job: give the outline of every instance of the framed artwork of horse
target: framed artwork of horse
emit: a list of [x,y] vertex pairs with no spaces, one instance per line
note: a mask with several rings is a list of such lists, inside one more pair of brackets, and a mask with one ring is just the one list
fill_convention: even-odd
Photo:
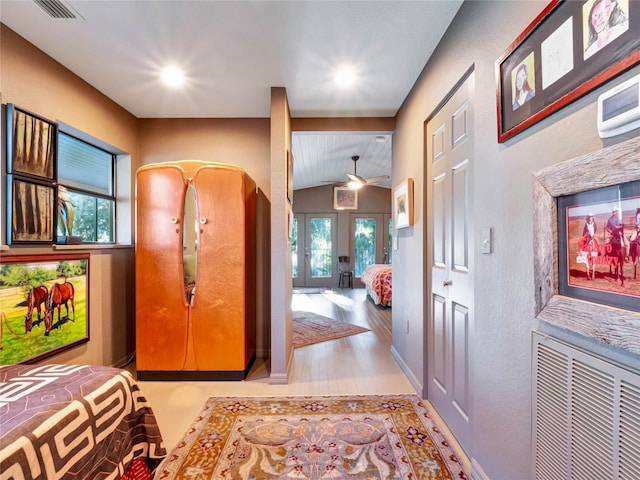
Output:
[[[640,313],[638,309],[639,298],[640,272],[633,278],[631,247],[632,223],[638,223],[634,202],[639,202],[637,191],[640,175],[638,160],[640,153],[640,136],[572,159],[560,162],[533,173],[532,203],[533,207],[534,298],[535,316],[538,320],[640,356]],[[587,279],[586,264],[578,261],[578,257],[603,257],[614,253],[614,246],[606,245],[615,232],[602,236],[613,213],[614,206],[618,207],[618,218],[623,227],[625,242],[629,242],[629,254],[624,259],[623,269],[614,272],[613,267],[621,264],[620,259],[600,260],[589,273],[593,280]],[[582,232],[590,233],[590,227],[586,226],[588,214],[593,214],[598,230],[595,234],[599,247],[590,247]],[[583,298],[575,297],[575,291],[567,291],[565,286],[572,282]],[[558,217],[564,217],[568,228],[562,233]],[[587,284],[589,288],[577,287],[576,283]],[[614,301],[621,301],[620,306],[613,306]],[[562,197],[567,197],[568,201],[563,204]],[[593,255],[594,248],[599,255]],[[584,192],[583,196],[573,196]]]
[[0,272],[0,365],[34,362],[89,341],[89,254],[60,255],[46,254],[44,255],[4,255]]
[[558,221],[559,293],[577,298],[640,312],[639,248],[640,244],[640,181],[636,181],[558,197]]

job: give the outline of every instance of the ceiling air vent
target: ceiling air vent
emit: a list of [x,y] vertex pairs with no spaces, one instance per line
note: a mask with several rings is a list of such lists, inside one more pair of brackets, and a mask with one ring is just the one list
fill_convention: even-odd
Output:
[[60,0],[33,0],[35,4],[41,8],[51,17],[57,19],[78,19],[82,18],[71,6]]

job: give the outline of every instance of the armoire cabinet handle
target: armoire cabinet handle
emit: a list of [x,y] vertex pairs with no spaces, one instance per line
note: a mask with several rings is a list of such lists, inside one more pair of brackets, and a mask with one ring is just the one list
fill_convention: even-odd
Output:
[[177,217],[172,217],[171,216],[170,221],[173,224],[177,224],[178,222],[178,221]]
[[205,224],[207,223],[207,219],[205,217],[201,217],[200,220],[200,224]]

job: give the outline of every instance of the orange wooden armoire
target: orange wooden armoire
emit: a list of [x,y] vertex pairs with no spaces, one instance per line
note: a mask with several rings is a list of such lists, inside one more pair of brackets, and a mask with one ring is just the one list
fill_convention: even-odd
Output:
[[138,378],[149,380],[240,380],[244,378],[256,356],[256,183],[242,168],[230,165],[192,160],[174,162],[145,165],[137,170],[136,247],[136,363]]

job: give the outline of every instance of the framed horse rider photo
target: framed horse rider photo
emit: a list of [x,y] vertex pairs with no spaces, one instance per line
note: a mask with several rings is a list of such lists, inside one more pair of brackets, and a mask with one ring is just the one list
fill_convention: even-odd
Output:
[[596,189],[558,197],[559,294],[631,310],[640,311],[640,250],[640,180]]
[[18,363],[31,363],[89,341],[89,254],[60,255],[55,253],[43,255],[3,255],[2,268],[3,281],[0,288],[0,366]]

